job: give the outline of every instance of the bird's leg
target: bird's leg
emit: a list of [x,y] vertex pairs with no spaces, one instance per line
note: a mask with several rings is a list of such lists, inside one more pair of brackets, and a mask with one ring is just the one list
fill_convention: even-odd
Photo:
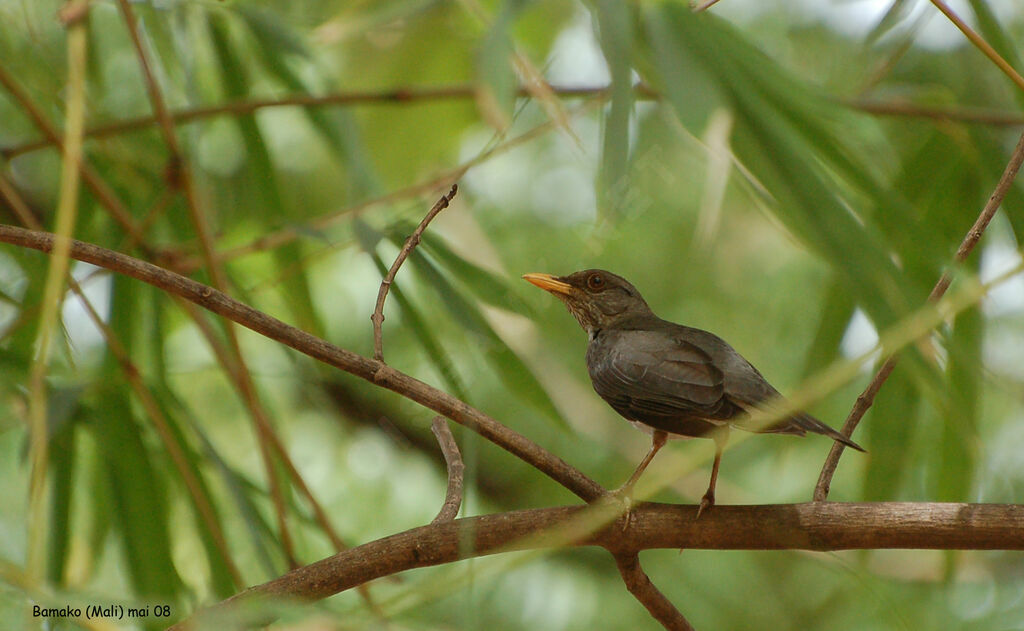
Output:
[[728,425],[722,429],[714,433],[713,438],[715,442],[715,453],[709,485],[707,490],[702,498],[698,509],[696,518],[699,518],[703,511],[711,508],[715,503],[715,491],[722,455],[728,439]]
[[631,519],[632,497],[633,487],[658,451],[664,446],[667,440],[667,433],[660,430],[655,430],[652,435],[652,443],[648,452],[626,483],[610,493],[610,495],[620,499],[625,506],[623,513],[626,519],[623,526],[623,530],[628,529]]
[[647,454],[637,467],[627,482],[614,492],[620,494],[631,495],[633,487],[658,451],[663,447],[667,440],[667,433],[660,430],[655,430],[652,435],[652,444]]

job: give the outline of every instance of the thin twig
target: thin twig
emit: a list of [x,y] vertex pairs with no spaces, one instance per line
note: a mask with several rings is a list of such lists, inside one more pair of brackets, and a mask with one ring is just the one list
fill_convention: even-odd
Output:
[[175,631],[193,627],[199,620],[225,613],[237,605],[261,598],[319,600],[378,578],[421,567],[429,567],[507,551],[571,546],[599,546],[621,556],[648,549],[786,550],[917,549],[1024,550],[1024,505],[947,503],[824,503],[812,502],[803,504],[719,506],[695,520],[697,506],[647,503],[634,505],[628,530],[624,531],[616,523],[571,540],[539,536],[584,517],[591,508],[576,506],[523,510],[466,518],[419,527],[367,543],[293,571],[234,596],[170,628]]
[[[974,223],[963,239],[954,257],[954,264],[962,263],[974,249],[992,218],[1010,189],[1024,159],[1024,134],[1022,134],[1004,171],[992,194]],[[840,431],[849,438],[871,405],[878,391],[891,374],[899,359],[899,355],[893,355],[886,360],[857,400]],[[827,456],[814,491],[813,497],[815,501],[823,501],[827,499],[831,482],[844,448],[841,443],[835,442]],[[946,292],[951,282],[951,271],[945,270],[928,297],[929,302],[938,301]]]
[[938,8],[967,38],[974,45],[984,54],[1005,74],[1021,89],[1024,90],[1024,79],[987,41],[971,28],[942,0],[931,0],[932,4]]
[[211,352],[226,374],[248,410],[256,427],[257,443],[259,448],[260,460],[267,472],[267,479],[269,494],[278,528],[282,551],[290,567],[299,565],[292,536],[286,518],[287,512],[283,486],[274,463],[272,447],[274,430],[270,422],[269,417],[260,403],[251,382],[247,381],[242,374],[246,370],[239,362],[237,357],[221,341],[212,322],[194,303],[178,298],[177,303],[193,321],[210,348]]
[[[153,112],[161,134],[170,154],[170,171],[176,174],[174,183],[184,186],[188,203],[195,205],[196,201],[190,170],[184,158],[176,133],[174,122],[152,70],[148,55],[142,41],[129,0],[118,0],[121,11],[140,66]],[[147,216],[146,223],[152,222],[151,218]]]
[[[449,86],[399,88],[385,91],[343,92],[321,95],[296,94],[278,98],[235,101],[209,106],[173,111],[170,115],[175,124],[183,124],[219,116],[246,115],[265,108],[348,106],[364,104],[402,104],[443,100],[473,99],[477,94],[477,88],[469,83]],[[86,137],[97,138],[112,136],[147,128],[158,122],[155,116],[142,116],[87,128]],[[548,86],[552,93],[563,98],[583,98],[604,94],[609,90],[608,86],[563,87],[559,86]],[[1,149],[0,153],[8,159],[55,144],[52,138],[46,137],[41,139]],[[659,98],[657,94],[643,83],[634,86],[635,98],[643,100]],[[520,87],[517,94],[521,97],[530,97],[532,92],[526,87]]]
[[[183,298],[322,362],[400,394],[468,428],[536,468],[585,501],[592,502],[607,494],[602,487],[578,470],[542,447],[487,415],[452,396],[383,363],[338,347],[251,307],[211,287],[142,260],[95,245],[71,239],[69,254],[72,258],[132,277]],[[53,234],[0,224],[0,241],[45,252],[51,252],[54,246]]]
[[640,565],[637,552],[630,553],[619,553],[614,555],[617,567],[627,588],[631,593],[665,629],[672,631],[694,631],[693,627],[676,607],[672,603],[651,581]]
[[171,154],[172,160],[180,161],[182,157],[180,147],[176,137],[173,120],[163,98],[160,88],[152,71],[148,56],[140,36],[133,10],[128,0],[117,0],[123,14],[127,29],[134,47],[154,114],[164,140]]
[[706,0],[699,5],[696,6],[691,10],[695,13],[702,12],[708,9],[719,2],[719,0]]
[[[189,466],[185,454],[169,429],[169,425],[152,392],[141,377],[141,373],[132,361],[120,338],[100,316],[82,289],[81,284],[68,272],[66,279],[70,289],[74,292],[85,309],[87,314],[102,335],[113,357],[117,360],[122,372],[154,426],[195,504],[199,514],[209,532],[236,586],[242,587],[245,583],[231,555],[225,536],[208,497],[202,491],[202,486]],[[6,200],[23,222],[33,229],[38,229],[40,225],[16,190],[0,174],[0,197]]]
[[[262,109],[285,107],[341,107],[366,104],[380,104],[387,105],[475,98],[476,88],[469,84],[434,87],[411,87],[384,91],[342,92],[323,95],[296,94],[277,98],[234,101],[220,104],[173,111],[169,114],[175,125],[186,124],[220,116],[235,116],[251,114]],[[891,103],[854,100],[848,104],[852,107],[876,114],[955,120],[998,126],[1018,125],[1024,123],[1024,117],[1015,112],[966,108],[918,106],[897,101]],[[145,129],[159,123],[155,115],[149,115],[102,124],[87,128],[84,135],[89,138],[105,138]],[[0,149],[0,155],[9,160],[24,154],[58,144],[56,138],[45,134],[43,138]],[[608,92],[609,86],[592,86],[574,87],[550,86],[551,92],[557,96],[568,99],[602,95]],[[646,84],[640,83],[634,86],[634,98],[641,100],[658,100],[662,96]],[[530,93],[524,86],[518,89],[519,97],[529,97]]]
[[374,348],[374,359],[383,362],[382,337],[382,324],[384,320],[383,310],[386,297],[400,267],[419,243],[422,235],[429,224],[442,210],[446,208],[457,193],[458,189],[457,184],[452,184],[451,188],[447,194],[442,196],[429,211],[414,231],[407,239],[380,286],[374,311],[370,318],[373,324]]
[[464,471],[464,464],[457,444],[445,418],[437,415],[431,422],[431,429],[437,440],[445,459],[447,472],[447,487],[445,500],[437,516],[432,520],[432,524],[454,520],[457,516],[461,506],[463,493]]
[[[118,0],[142,73],[150,101],[164,141],[170,154],[170,166],[177,175],[174,179],[181,185],[190,219],[200,244],[200,254],[214,287],[222,291],[226,291],[227,281],[221,262],[216,259],[212,233],[208,219],[200,205],[199,196],[190,165],[177,138],[175,126],[151,67],[147,52],[139,34],[134,13],[128,0]],[[230,362],[222,362],[240,394],[252,417],[263,463],[268,480],[283,548],[288,559],[295,565],[295,552],[287,521],[283,491],[278,472],[274,465],[271,447],[273,429],[253,382],[232,323],[225,323],[224,332],[227,339]],[[214,336],[206,334],[212,345]]]
[[[73,234],[80,203],[79,181],[86,107],[86,71],[89,40],[84,22],[69,17],[67,39],[67,96],[58,206],[55,219],[56,240],[43,285],[42,307],[36,334],[36,346],[29,370],[29,460],[31,464],[29,486],[27,568],[30,577],[39,581],[44,575],[46,537],[41,534],[48,530],[48,517],[46,497],[46,485],[49,456],[48,421],[49,389],[45,378],[50,362],[50,346],[59,327],[67,274],[70,266],[69,241]],[[69,14],[79,14],[88,9],[87,3],[80,0],[69,0],[62,9]]]
[[[423,194],[447,183],[459,180],[472,168],[542,135],[555,128],[553,121],[548,120],[517,136],[484,151],[463,163],[434,175],[428,180],[402,188],[387,194],[309,219],[299,226],[291,226],[263,236],[249,243],[219,253],[219,261],[229,261],[251,253],[265,251],[280,247],[314,231],[324,230],[342,219],[356,216],[372,207]],[[192,258],[175,261],[174,270],[187,275],[199,266]],[[585,112],[604,102],[601,98],[594,98],[572,112],[574,116]]]
[[996,126],[1017,126],[1024,125],[1024,117],[1018,112],[1003,111],[994,109],[967,107],[942,107],[922,105],[900,100],[882,101],[863,99],[844,99],[837,102],[849,107],[870,114],[885,116],[896,116],[981,124]]
[[[111,187],[106,183],[91,164],[83,156],[79,162],[82,178],[85,183],[111,216],[132,238],[134,244],[145,247],[143,236],[136,225],[133,216]],[[63,140],[53,124],[33,101],[26,90],[22,88],[10,74],[0,64],[0,83],[21,106],[37,128],[43,133],[48,143],[53,145],[63,153],[65,152]]]

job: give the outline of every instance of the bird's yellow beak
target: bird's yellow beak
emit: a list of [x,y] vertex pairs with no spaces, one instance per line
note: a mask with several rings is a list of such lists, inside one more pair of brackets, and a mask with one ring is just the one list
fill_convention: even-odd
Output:
[[573,288],[570,284],[564,282],[549,274],[539,273],[530,273],[522,276],[523,279],[538,287],[556,295],[569,296]]

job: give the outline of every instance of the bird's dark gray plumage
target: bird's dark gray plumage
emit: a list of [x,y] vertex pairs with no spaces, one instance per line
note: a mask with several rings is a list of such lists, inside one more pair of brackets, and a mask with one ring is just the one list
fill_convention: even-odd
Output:
[[633,285],[621,277],[606,271],[591,269],[560,277],[543,274],[527,274],[523,278],[560,298],[590,337],[585,361],[596,392],[625,419],[653,434],[652,449],[625,486],[629,489],[668,437],[708,437],[716,440],[716,457],[712,472],[712,481],[701,505],[702,510],[714,504],[714,488],[722,450],[729,426],[755,432],[804,435],[809,431],[827,436],[857,450],[864,450],[847,437],[808,414],[801,412],[767,425],[756,425],[749,414],[755,410],[768,411],[784,402],[779,392],[746,360],[720,337],[706,331],[669,322],[656,316]]

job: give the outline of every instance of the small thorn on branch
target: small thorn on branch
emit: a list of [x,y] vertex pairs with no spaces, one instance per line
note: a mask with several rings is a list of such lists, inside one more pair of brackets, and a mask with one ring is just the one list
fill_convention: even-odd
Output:
[[383,309],[387,295],[400,267],[419,243],[422,235],[430,222],[443,210],[448,207],[458,190],[457,184],[453,184],[449,192],[438,200],[426,215],[411,235],[407,239],[380,286],[374,312],[370,317],[373,324],[374,346],[374,359],[383,362],[382,324],[384,320]]
[[457,444],[445,418],[437,415],[431,422],[431,429],[437,439],[446,462],[448,482],[445,500],[437,516],[432,520],[432,524],[454,520],[457,516],[460,509],[463,495],[464,471],[464,465]]

